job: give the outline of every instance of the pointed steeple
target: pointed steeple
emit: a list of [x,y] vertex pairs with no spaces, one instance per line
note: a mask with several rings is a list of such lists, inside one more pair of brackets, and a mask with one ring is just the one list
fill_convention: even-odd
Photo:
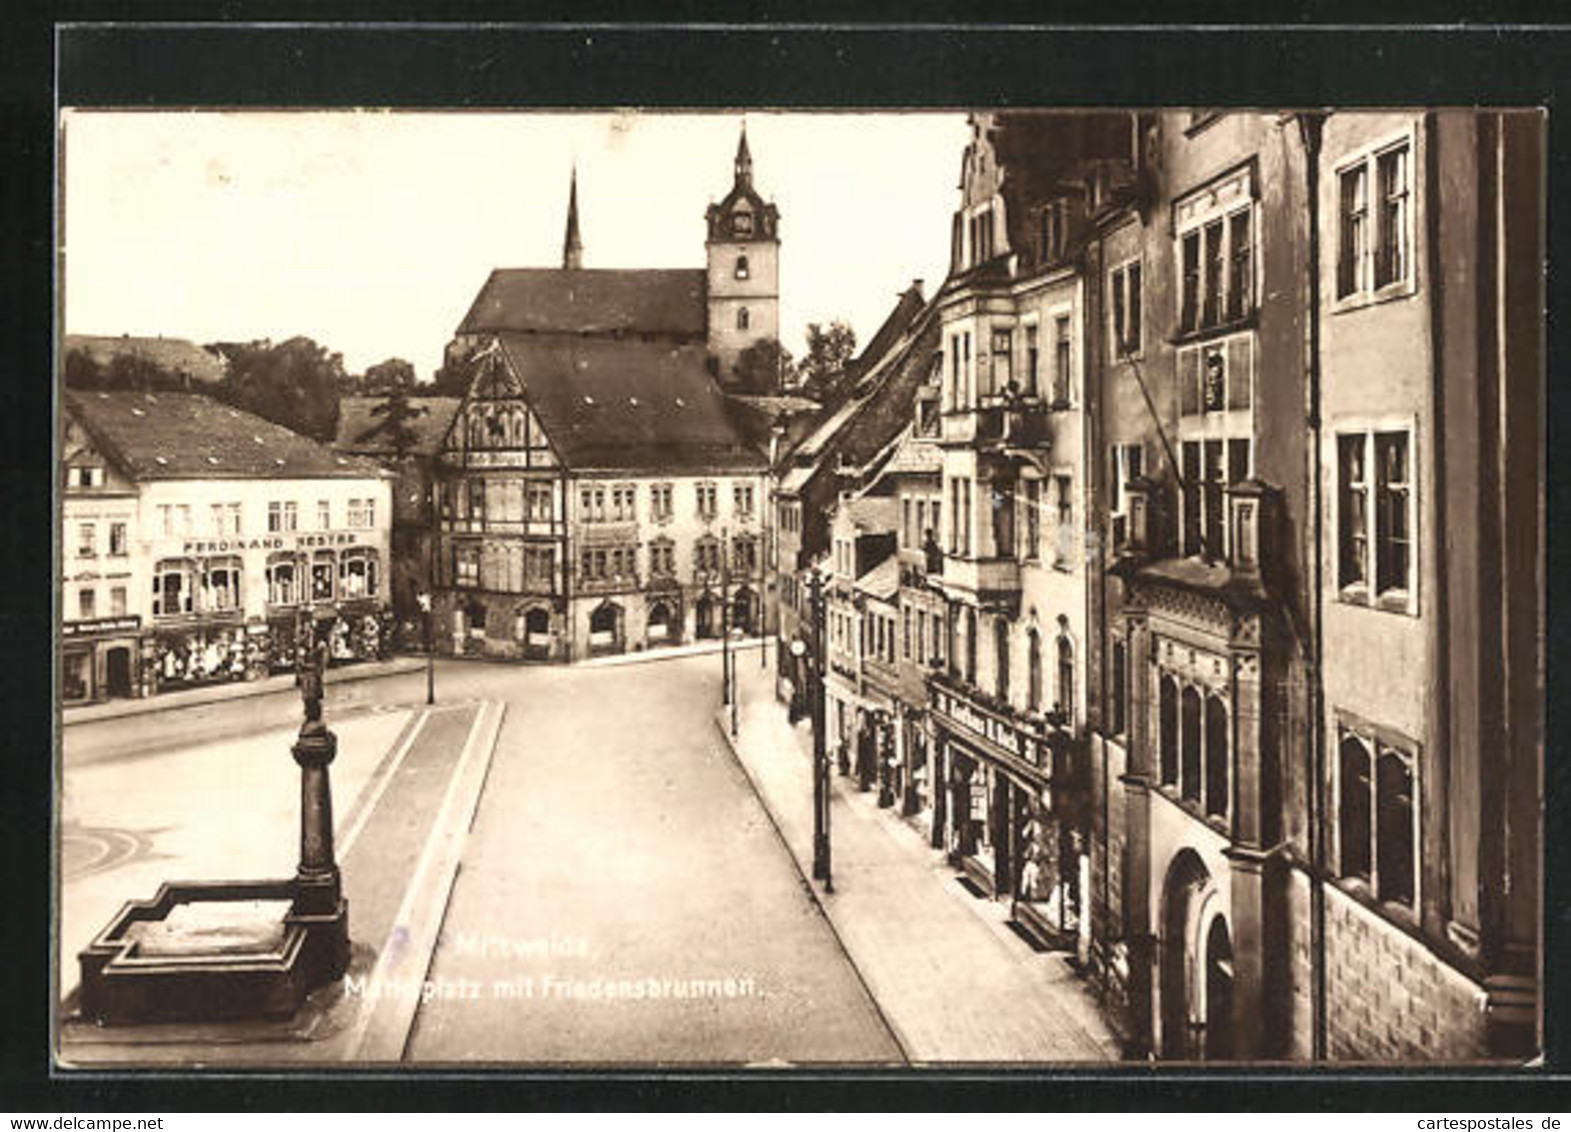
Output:
[[741,129],[740,138],[735,160],[735,179],[738,187],[751,188],[752,162],[746,136],[744,120]]
[[570,183],[570,193],[563,252],[563,267],[567,269],[582,269],[582,243],[579,229],[576,186],[576,163],[572,171]]

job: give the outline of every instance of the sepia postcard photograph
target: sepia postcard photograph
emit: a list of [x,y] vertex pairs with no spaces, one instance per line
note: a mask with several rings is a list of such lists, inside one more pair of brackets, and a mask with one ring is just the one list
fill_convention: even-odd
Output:
[[1526,1066],[1542,1047],[1546,116],[1535,108],[990,106],[809,110],[762,103],[709,109],[60,108],[57,121],[56,640],[53,1058],[60,1069],[938,1069]]

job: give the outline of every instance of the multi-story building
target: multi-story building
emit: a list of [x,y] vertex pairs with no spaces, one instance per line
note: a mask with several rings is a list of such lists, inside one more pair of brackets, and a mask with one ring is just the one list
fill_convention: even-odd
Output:
[[383,656],[390,646],[391,623],[385,578],[391,517],[390,476],[370,461],[343,455],[276,425],[198,394],[69,392],[65,399],[63,448],[62,651],[66,702],[116,695],[141,695],[207,681],[250,679],[293,666],[302,642],[324,641],[334,662]]
[[1087,848],[1084,821],[1088,547],[1085,541],[1088,431],[1085,398],[1088,302],[1078,255],[1088,233],[1086,198],[1078,176],[1089,159],[1117,165],[1130,149],[1127,119],[1117,115],[1024,115],[976,114],[962,170],[962,203],[955,216],[951,274],[936,300],[942,323],[940,573],[931,578],[948,602],[946,666],[929,677],[935,776],[948,794],[935,812],[936,839],[982,891],[1011,899],[1021,918],[1043,935],[1082,931],[1078,909]]
[[878,687],[869,688],[866,677],[871,661],[892,666],[894,626],[893,599],[899,586],[895,553],[896,501],[891,493],[886,492],[847,494],[833,511],[825,593],[825,722],[828,752],[843,776],[854,774],[862,790],[872,788],[881,755],[893,749],[893,706],[887,670]]
[[[1518,1053],[1531,1048],[1538,928],[1527,893],[1536,885],[1540,590],[1541,358],[1531,312],[1540,309],[1538,262],[1540,125],[1533,117],[1466,112],[1303,115],[1204,112],[1140,116],[1137,179],[1104,199],[1086,261],[1099,298],[1091,382],[1096,423],[1092,525],[1109,543],[1112,561],[1087,594],[1098,638],[1093,754],[1093,964],[1136,1049],[1175,1058],[1455,1059]],[[1483,751],[1496,751],[1498,773],[1480,773]]]
[[[438,457],[436,614],[439,650],[464,655],[565,660],[717,636],[728,626],[761,633],[771,619],[766,575],[767,459],[737,428],[715,375],[749,332],[772,332],[776,322],[777,214],[752,188],[752,162],[744,140],[737,153],[733,191],[709,212],[708,270],[594,270],[583,268],[574,184],[561,269],[498,270],[489,277],[447,350],[450,362],[467,361],[473,376]],[[733,283],[719,289],[716,273],[726,273]]]

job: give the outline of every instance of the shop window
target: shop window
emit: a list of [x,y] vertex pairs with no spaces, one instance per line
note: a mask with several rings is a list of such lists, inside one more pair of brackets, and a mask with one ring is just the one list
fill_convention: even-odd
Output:
[[1176,681],[1170,676],[1165,675],[1160,679],[1159,694],[1159,736],[1161,781],[1163,785],[1175,786],[1179,779],[1178,730],[1178,691]]
[[128,541],[127,524],[123,522],[112,522],[109,526],[109,555],[115,557],[122,557],[128,555]]
[[97,616],[96,601],[96,591],[89,586],[78,590],[78,615],[80,620],[90,620]]
[[1229,732],[1227,711],[1221,700],[1215,696],[1208,696],[1206,702],[1205,736],[1205,810],[1208,815],[1225,816],[1229,808]]
[[311,597],[313,601],[325,601],[332,600],[334,593],[335,557],[332,551],[317,551],[313,558],[311,566]]
[[1180,730],[1181,736],[1181,763],[1180,784],[1182,797],[1186,800],[1197,802],[1201,799],[1202,739],[1202,707],[1200,694],[1194,687],[1185,687],[1181,694]]
[[224,557],[205,560],[203,564],[202,597],[202,609],[213,611],[232,611],[241,607],[241,585],[242,563],[238,557]]
[[296,605],[301,600],[300,567],[294,555],[270,557],[266,570],[269,604],[279,606]]
[[192,613],[193,609],[194,571],[192,564],[186,560],[162,560],[156,564],[152,580],[153,594],[153,616],[173,616]]
[[62,695],[65,700],[70,701],[85,699],[89,696],[92,658],[91,653],[72,653],[64,655],[62,669]]
[[367,549],[354,549],[344,552],[339,564],[341,595],[347,599],[376,596],[378,585],[378,564],[375,552]]

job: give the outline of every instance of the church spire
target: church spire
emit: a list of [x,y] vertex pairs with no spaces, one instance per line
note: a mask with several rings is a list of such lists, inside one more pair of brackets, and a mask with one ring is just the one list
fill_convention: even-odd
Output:
[[576,186],[576,163],[572,171],[570,183],[570,193],[563,252],[563,267],[567,269],[580,269],[582,265],[582,243],[579,229]]
[[735,178],[737,186],[743,188],[750,188],[752,175],[752,161],[747,141],[744,121],[741,128],[740,138],[735,160]]

